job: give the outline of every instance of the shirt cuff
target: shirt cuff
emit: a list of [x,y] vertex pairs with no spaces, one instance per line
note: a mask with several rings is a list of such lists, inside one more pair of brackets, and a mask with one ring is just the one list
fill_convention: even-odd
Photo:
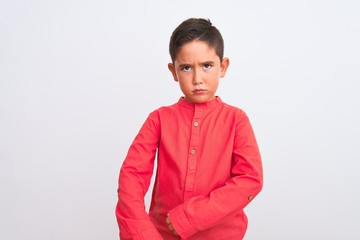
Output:
[[173,226],[178,234],[183,238],[186,239],[193,235],[194,234],[199,231],[199,230],[192,225],[189,221],[188,217],[187,217],[183,208],[183,205],[179,205],[179,206],[173,209],[169,212],[169,217]]
[[142,231],[139,235],[142,237],[138,239],[145,240],[151,239],[158,240],[163,240],[163,238],[159,233],[157,230],[153,229],[148,229],[144,231]]
[[151,229],[147,229],[142,231],[137,234],[128,234],[120,232],[120,239],[125,239],[142,240],[149,240],[147,239],[156,240],[164,240],[162,236],[155,230]]

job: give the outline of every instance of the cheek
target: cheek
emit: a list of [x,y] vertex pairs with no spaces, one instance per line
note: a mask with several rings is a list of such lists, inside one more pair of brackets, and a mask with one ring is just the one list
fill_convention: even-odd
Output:
[[212,90],[216,90],[217,89],[219,84],[219,80],[217,79],[213,81],[211,85],[211,87],[214,89]]
[[190,81],[184,81],[184,79],[183,79],[180,84],[181,88],[186,89],[190,87],[192,86],[190,85],[192,85]]
[[187,73],[182,73],[177,75],[179,81],[182,85],[186,85],[190,83],[192,83],[192,81],[191,74]]
[[217,85],[219,82],[220,77],[221,79],[221,75],[219,74],[214,74],[211,76],[212,82],[211,80],[212,85]]

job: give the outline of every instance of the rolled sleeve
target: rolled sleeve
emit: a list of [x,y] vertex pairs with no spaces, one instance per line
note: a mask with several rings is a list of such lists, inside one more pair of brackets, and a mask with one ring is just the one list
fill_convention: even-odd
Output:
[[191,223],[186,215],[183,205],[179,205],[179,206],[173,209],[169,212],[169,216],[174,227],[176,231],[182,238],[186,239],[190,237],[192,235],[199,231],[199,229],[195,228],[193,224]]

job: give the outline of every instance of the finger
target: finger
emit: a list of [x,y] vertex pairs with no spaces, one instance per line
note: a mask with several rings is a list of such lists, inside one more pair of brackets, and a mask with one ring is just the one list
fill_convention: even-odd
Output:
[[167,224],[171,224],[171,220],[170,220],[169,216],[167,216],[166,221]]
[[175,231],[175,230],[172,224],[169,224],[168,227],[170,231]]

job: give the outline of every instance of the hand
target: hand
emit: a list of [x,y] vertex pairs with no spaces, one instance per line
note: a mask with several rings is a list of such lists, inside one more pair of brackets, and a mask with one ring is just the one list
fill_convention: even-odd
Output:
[[174,235],[178,235],[178,234],[174,228],[169,217],[169,213],[168,215],[167,213],[166,222],[168,226],[168,228]]

